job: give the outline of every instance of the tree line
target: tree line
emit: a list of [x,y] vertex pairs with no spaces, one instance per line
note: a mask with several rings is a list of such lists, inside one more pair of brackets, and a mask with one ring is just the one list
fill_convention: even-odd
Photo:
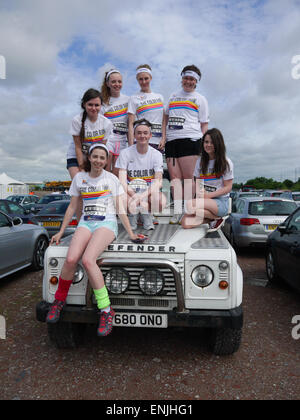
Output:
[[289,179],[287,179],[282,182],[277,181],[272,178],[259,177],[255,177],[257,178],[247,180],[245,183],[234,183],[233,185],[233,189],[241,189],[243,186],[248,185],[252,186],[256,189],[289,190],[294,191],[300,191],[300,176],[296,182],[294,182]]

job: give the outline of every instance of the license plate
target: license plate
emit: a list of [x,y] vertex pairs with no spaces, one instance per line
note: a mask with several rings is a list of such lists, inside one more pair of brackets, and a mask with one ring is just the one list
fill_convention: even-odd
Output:
[[46,227],[58,227],[60,226],[60,222],[43,222],[43,226]]
[[278,225],[272,224],[268,225],[265,225],[267,231],[268,230],[275,230],[276,229]]
[[116,314],[113,320],[113,325],[116,326],[135,327],[164,328],[168,328],[168,319],[167,314],[157,314],[135,313],[116,313]]

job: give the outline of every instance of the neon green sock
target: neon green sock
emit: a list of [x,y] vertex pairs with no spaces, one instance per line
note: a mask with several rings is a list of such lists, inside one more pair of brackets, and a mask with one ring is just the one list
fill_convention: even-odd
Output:
[[95,297],[97,304],[98,309],[103,309],[108,307],[109,305],[110,307],[110,300],[108,294],[108,292],[106,286],[105,286],[100,289],[93,289],[95,296]]

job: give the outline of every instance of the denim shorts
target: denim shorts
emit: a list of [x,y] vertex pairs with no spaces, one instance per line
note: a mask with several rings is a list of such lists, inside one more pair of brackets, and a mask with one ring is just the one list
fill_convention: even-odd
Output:
[[78,227],[82,227],[86,228],[92,233],[93,233],[98,229],[103,227],[109,229],[114,232],[115,237],[117,237],[118,233],[118,223],[115,221],[105,221],[107,220],[101,221],[87,221],[81,220],[78,225]]
[[222,217],[228,214],[229,206],[229,197],[225,197],[217,197],[213,199],[217,202],[216,203],[218,208],[218,214],[216,214],[220,217]]
[[67,169],[69,169],[71,167],[79,167],[78,162],[76,158],[71,158],[67,159]]

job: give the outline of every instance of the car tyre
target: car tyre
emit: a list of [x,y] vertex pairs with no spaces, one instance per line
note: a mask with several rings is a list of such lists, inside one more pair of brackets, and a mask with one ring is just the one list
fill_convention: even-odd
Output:
[[216,328],[212,330],[210,343],[213,354],[218,355],[230,355],[234,353],[239,349],[241,343],[242,331],[241,327],[237,329],[231,328]]
[[270,283],[277,284],[278,284],[281,282],[280,278],[278,274],[278,271],[274,256],[274,255],[271,249],[268,249],[266,256],[266,269],[267,277]]
[[38,271],[44,268],[44,258],[45,252],[49,244],[49,242],[46,236],[40,236],[37,240],[35,244],[32,262],[32,266],[34,270]]
[[74,349],[84,342],[84,340],[86,325],[81,323],[63,322],[59,322],[54,324],[47,324],[48,332],[48,336],[50,339],[58,349]]

